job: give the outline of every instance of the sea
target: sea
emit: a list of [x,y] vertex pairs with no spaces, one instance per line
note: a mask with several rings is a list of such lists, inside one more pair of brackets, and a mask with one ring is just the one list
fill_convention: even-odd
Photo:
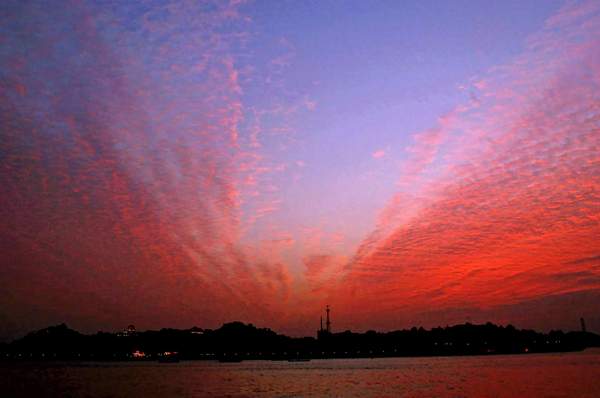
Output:
[[221,363],[214,361],[183,361],[176,363],[136,362],[0,362],[0,398],[25,397],[219,397],[516,397],[600,397],[600,349],[589,349],[582,352],[566,353],[484,356],[313,360],[308,362],[266,361],[245,361],[238,363]]

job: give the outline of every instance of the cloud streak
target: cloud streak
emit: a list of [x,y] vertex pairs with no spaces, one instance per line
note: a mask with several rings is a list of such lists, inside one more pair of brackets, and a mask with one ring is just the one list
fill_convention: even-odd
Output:
[[[10,35],[3,54],[2,109],[2,163],[1,234],[8,263],[0,272],[2,284],[10,287],[6,297],[17,297],[20,305],[7,305],[2,317],[17,319],[23,311],[33,312],[37,328],[42,319],[64,319],[82,328],[92,328],[101,317],[107,326],[119,327],[130,320],[142,325],[216,324],[229,319],[271,320],[277,316],[290,293],[291,278],[284,264],[259,257],[239,243],[244,224],[274,211],[274,202],[264,204],[246,195],[244,181],[254,181],[265,172],[256,149],[258,140],[239,128],[243,120],[241,77],[236,58],[243,49],[247,26],[234,5],[215,3],[198,4],[168,3],[158,7],[121,7],[109,12],[91,5],[76,4],[70,14],[35,3],[6,5],[18,18],[10,18]],[[249,216],[242,215],[241,204],[254,200],[256,210]],[[14,326],[21,329],[35,327],[25,318]],[[36,285],[37,299],[24,293]],[[48,304],[39,307],[39,297]]]
[[[552,326],[573,310],[599,314],[600,267],[598,263],[600,223],[600,56],[600,9],[595,3],[569,3],[526,41],[522,55],[469,80],[470,99],[435,120],[428,129],[411,134],[401,152],[378,142],[365,142],[355,153],[367,162],[343,159],[335,149],[352,141],[332,133],[327,154],[310,147],[319,115],[334,109],[313,78],[311,92],[294,79],[305,50],[284,38],[265,38],[239,2],[154,2],[106,7],[80,1],[69,6],[69,13],[41,2],[10,2],[0,5],[0,129],[0,250],[3,255],[0,282],[6,288],[0,300],[0,337],[65,320],[79,329],[120,328],[133,322],[141,328],[166,326],[214,326],[233,318],[304,333],[315,328],[319,309],[326,304],[334,305],[336,327],[401,327],[444,320],[451,322],[489,318]],[[399,173],[389,178],[389,199],[374,218],[356,203],[378,200],[377,183],[353,176],[383,175],[363,169],[390,166]],[[542,316],[554,304],[563,311],[553,321]],[[356,184],[360,200],[338,189]],[[305,117],[303,135],[295,133],[295,121]],[[357,244],[359,232],[358,222],[371,228]],[[537,319],[526,320],[521,311],[531,310]]]
[[[536,299],[544,307],[544,297],[568,295],[600,289],[600,270],[592,265],[600,248],[596,237],[600,229],[600,165],[598,156],[600,145],[600,114],[597,78],[600,62],[594,50],[600,43],[599,8],[588,3],[580,7],[568,6],[547,22],[544,30],[530,39],[526,51],[511,64],[494,69],[476,83],[482,99],[460,107],[434,129],[416,135],[408,151],[411,155],[402,170],[400,187],[407,191],[396,196],[382,213],[382,220],[361,247],[348,267],[349,272],[338,292],[339,306],[353,306],[353,319],[385,319],[386,314],[401,314],[399,319],[380,323],[388,327],[412,321],[431,322],[426,309],[433,308],[448,312],[461,308],[457,321],[468,313],[479,314],[484,310],[488,315],[505,308]],[[598,310],[598,304],[587,300],[585,310],[575,306],[569,310],[590,313]],[[423,174],[435,162],[432,174]],[[420,197],[416,208],[411,198]]]

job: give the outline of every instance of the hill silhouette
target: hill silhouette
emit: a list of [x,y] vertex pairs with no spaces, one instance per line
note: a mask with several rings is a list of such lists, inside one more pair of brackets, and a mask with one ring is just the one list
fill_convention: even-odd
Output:
[[230,322],[214,330],[195,327],[190,329],[166,329],[137,332],[133,326],[123,332],[113,333],[100,332],[90,335],[81,334],[63,324],[32,332],[22,338],[0,346],[0,358],[11,360],[123,360],[158,359],[176,354],[179,359],[197,359],[234,361],[248,359],[281,359],[296,360],[314,358],[462,355],[520,354],[531,353],[573,351],[600,345],[600,336],[593,333],[552,331],[548,333],[517,329],[511,325],[500,326],[489,323],[477,325],[470,323],[428,330],[421,328],[384,332],[368,331],[362,334],[349,331],[320,334],[319,339],[311,337],[294,338],[277,333],[267,328],[261,328],[240,322]]

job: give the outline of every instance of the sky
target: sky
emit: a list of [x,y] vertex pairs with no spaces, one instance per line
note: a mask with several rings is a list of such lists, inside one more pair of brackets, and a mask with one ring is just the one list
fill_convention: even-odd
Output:
[[64,1],[58,2],[5,0],[0,9],[0,339],[9,340],[37,328],[63,322],[83,332],[119,330],[132,323],[139,329],[195,326],[212,328],[237,319],[293,335],[313,335],[326,304],[331,305],[333,330],[381,330],[487,321],[541,330],[578,328],[582,316],[591,330],[600,332],[600,19],[598,1],[508,1],[502,2],[362,1]]

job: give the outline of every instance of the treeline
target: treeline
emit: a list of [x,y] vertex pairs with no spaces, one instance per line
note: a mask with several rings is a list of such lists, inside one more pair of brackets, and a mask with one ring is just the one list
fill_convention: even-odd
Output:
[[402,356],[475,355],[530,353],[574,351],[593,346],[600,346],[600,336],[592,333],[553,331],[549,333],[541,333],[531,330],[520,330],[510,325],[504,327],[489,323],[481,325],[465,324],[428,330],[421,328],[388,332],[376,332],[356,333],[349,331],[322,335],[320,339],[310,337],[294,338],[276,333],[272,330],[232,321],[215,330],[195,328],[182,330],[174,329],[124,333],[109,333],[101,332],[91,335],[82,334],[69,328],[64,324],[33,332],[11,343],[0,346],[0,357],[10,360],[153,360],[167,354],[177,353],[179,359],[237,359],[293,359]]

